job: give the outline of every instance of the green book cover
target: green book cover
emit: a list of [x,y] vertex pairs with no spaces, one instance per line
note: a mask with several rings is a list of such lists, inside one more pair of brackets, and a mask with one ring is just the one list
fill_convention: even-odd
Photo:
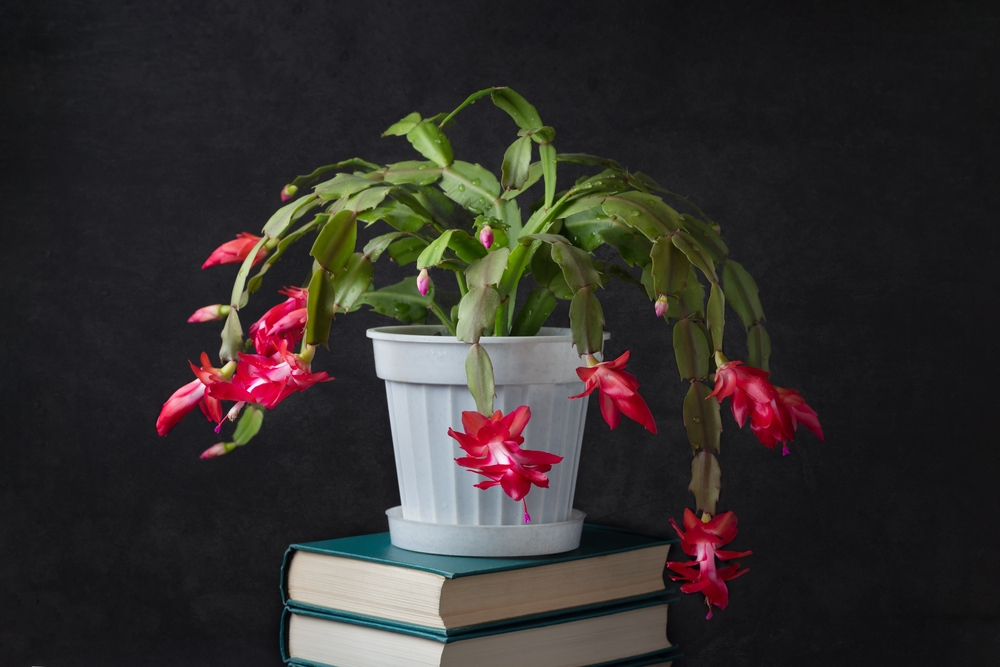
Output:
[[584,524],[580,547],[565,553],[525,558],[485,558],[436,555],[403,550],[391,545],[388,532],[291,545],[285,554],[282,566],[280,584],[283,603],[288,603],[287,586],[287,573],[292,554],[298,550],[356,559],[431,572],[449,579],[546,565],[594,557],[660,545],[678,543],[676,538],[666,539],[652,538],[609,527]]
[[[408,634],[447,644],[492,634],[501,634],[571,622],[657,605],[665,605],[676,600],[662,593],[654,597],[649,596],[601,605],[582,610],[577,609],[530,618],[522,618],[514,622],[490,624],[459,636],[446,636],[436,629],[362,617],[355,615],[291,607],[285,607],[282,616],[279,636],[281,656],[287,664],[311,667],[334,667],[338,666],[293,659],[289,655],[288,639],[289,625],[292,616],[296,614],[383,630],[389,632]],[[591,665],[586,667],[639,667],[676,659],[681,656],[678,645],[674,645],[663,650],[610,662]]]

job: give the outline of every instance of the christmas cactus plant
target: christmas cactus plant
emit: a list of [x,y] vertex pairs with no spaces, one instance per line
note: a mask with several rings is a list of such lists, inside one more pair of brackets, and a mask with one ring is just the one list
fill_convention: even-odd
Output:
[[[469,388],[478,410],[463,415],[462,431],[448,430],[466,455],[455,462],[484,477],[480,489],[499,485],[514,501],[522,501],[533,485],[547,487],[547,473],[560,457],[520,447],[531,406],[522,406],[505,416],[494,410],[493,366],[481,337],[536,335],[562,299],[569,301],[569,326],[582,364],[577,373],[586,386],[578,398],[596,391],[601,413],[611,429],[618,427],[622,413],[655,434],[656,425],[635,377],[625,370],[630,353],[602,362],[604,319],[599,293],[613,279],[630,283],[651,302],[650,315],[671,327],[676,368],[689,387],[680,409],[691,447],[691,482],[695,511],[684,510],[682,549],[696,560],[668,564],[686,592],[702,592],[710,609],[728,605],[726,581],[747,571],[736,563],[717,569],[716,562],[750,554],[718,550],[736,536],[736,518],[731,511],[716,515],[720,489],[720,405],[726,398],[741,428],[749,417],[752,432],[769,449],[781,442],[785,455],[800,423],[823,439],[818,417],[797,392],[772,385],[768,378],[769,341],[757,285],[742,265],[730,258],[718,226],[692,202],[667,190],[642,172],[631,172],[614,160],[555,151],[555,130],[543,123],[534,107],[510,88],[491,88],[473,94],[450,113],[424,118],[414,112],[389,127],[383,135],[404,136],[422,159],[381,165],[354,158],[319,168],[290,182],[280,193],[284,203],[264,226],[260,236],[245,232],[216,249],[202,266],[240,263],[229,303],[198,308],[189,322],[223,321],[219,368],[203,353],[193,381],[180,388],[164,405],[156,426],[162,436],[197,405],[219,432],[226,419],[239,420],[230,439],[206,449],[202,458],[219,457],[248,442],[260,429],[264,413],[292,394],[332,378],[311,368],[317,347],[327,342],[334,317],[366,307],[409,324],[433,320],[469,346],[466,367]],[[482,166],[455,159],[446,131],[461,110],[486,96],[513,120],[518,132],[502,158],[499,176]],[[313,268],[302,285],[281,291],[286,298],[244,331],[239,314],[271,268],[297,243],[309,249]],[[723,336],[727,304],[739,319],[747,338],[747,361],[726,359]],[[378,286],[373,266],[384,259],[413,268],[411,276],[396,284]],[[592,172],[561,189],[556,172],[563,163],[577,163]],[[375,225],[387,229],[359,248],[359,229]],[[591,254],[604,244],[616,251],[614,260],[599,261]],[[538,200],[526,205],[518,197],[538,190]]]

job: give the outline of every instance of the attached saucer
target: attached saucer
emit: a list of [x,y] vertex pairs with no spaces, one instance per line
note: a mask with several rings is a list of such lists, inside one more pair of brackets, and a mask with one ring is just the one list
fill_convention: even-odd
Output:
[[488,557],[515,557],[536,556],[567,552],[578,548],[580,542],[585,513],[573,508],[569,521],[555,523],[490,526],[437,524],[403,519],[401,505],[386,510],[389,523],[390,539],[393,546],[412,551],[445,555]]

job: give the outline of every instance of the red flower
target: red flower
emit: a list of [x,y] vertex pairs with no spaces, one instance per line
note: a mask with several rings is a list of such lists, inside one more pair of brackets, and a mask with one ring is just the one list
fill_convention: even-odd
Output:
[[804,401],[797,391],[774,387],[767,379],[769,373],[757,368],[742,365],[740,360],[724,362],[717,371],[715,385],[708,397],[715,396],[720,402],[727,397],[731,397],[731,410],[738,424],[742,427],[749,413],[752,430],[760,442],[771,449],[779,442],[783,443],[783,454],[788,455],[787,442],[793,440],[799,421],[823,440],[817,415]]
[[201,368],[190,364],[197,377],[197,379],[179,388],[164,404],[156,423],[157,432],[162,436],[166,435],[181,419],[197,405],[209,421],[220,422],[222,418],[222,407],[219,400],[206,394],[207,386],[221,380],[219,369],[215,369],[210,365],[208,355],[203,352],[200,359],[202,364]]
[[277,351],[270,356],[258,355],[240,354],[235,374],[230,382],[221,382],[210,385],[208,392],[210,396],[222,400],[236,401],[237,405],[231,410],[228,416],[233,420],[245,403],[250,402],[272,409],[295,391],[303,391],[316,383],[332,380],[325,371],[312,374],[310,364],[288,350],[288,341],[281,340]]
[[[217,265],[239,263],[244,261],[261,237],[243,231],[235,240],[227,242],[218,247],[204,262],[202,269]],[[268,253],[267,249],[263,246],[258,252],[253,262],[254,266],[264,259]]]
[[806,404],[800,394],[795,390],[775,386],[779,399],[784,407],[788,410],[794,431],[800,423],[815,434],[821,441],[825,441],[821,426],[816,412]]
[[255,350],[259,355],[271,356],[279,349],[281,341],[286,341],[291,348],[302,339],[307,317],[307,304],[308,294],[305,288],[287,287],[279,293],[289,296],[286,301],[270,309],[256,322],[249,328],[249,336],[253,339]]
[[578,377],[585,382],[585,390],[580,394],[569,397],[573,399],[588,395],[596,388],[600,389],[599,400],[602,415],[612,430],[619,425],[622,413],[639,423],[652,433],[656,433],[657,429],[648,406],[637,391],[639,384],[634,376],[624,370],[631,354],[627,351],[614,361],[597,363],[590,367],[581,367],[576,370]]
[[[499,485],[507,495],[516,501],[522,500],[529,492],[532,484],[542,488],[548,488],[548,479],[545,473],[562,460],[561,456],[542,451],[521,449],[524,438],[520,435],[530,418],[530,408],[521,405],[505,417],[499,409],[490,418],[474,411],[462,412],[462,422],[465,433],[457,432],[449,427],[448,435],[458,441],[459,445],[469,456],[456,459],[457,464],[490,479],[473,486],[484,489]],[[531,521],[526,512],[526,521]]]
[[705,522],[697,518],[689,509],[685,509],[683,522],[686,533],[681,530],[671,517],[670,522],[679,536],[684,553],[695,558],[692,562],[667,562],[667,567],[679,576],[670,575],[673,581],[689,581],[680,587],[683,593],[703,593],[709,610],[706,619],[712,619],[712,605],[724,610],[729,602],[728,588],[724,582],[745,574],[749,569],[740,569],[739,562],[717,569],[715,559],[728,560],[751,555],[753,551],[737,552],[717,549],[732,541],[737,535],[737,516],[731,512],[723,513]]

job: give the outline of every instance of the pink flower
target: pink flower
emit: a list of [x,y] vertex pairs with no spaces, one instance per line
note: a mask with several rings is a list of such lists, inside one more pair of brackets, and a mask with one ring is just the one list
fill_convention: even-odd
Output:
[[431,282],[427,269],[421,269],[417,278],[417,286],[418,290],[422,296],[426,296],[429,290]]
[[[525,440],[520,435],[530,418],[530,408],[521,405],[505,417],[499,409],[490,418],[474,411],[466,411],[462,413],[463,434],[448,428],[448,435],[456,440],[468,456],[456,459],[457,464],[490,479],[473,486],[484,489],[499,485],[507,495],[516,501],[523,500],[533,484],[541,488],[548,488],[548,479],[545,473],[562,460],[561,456],[538,450],[524,450],[519,447]],[[525,509],[526,522],[530,520]]]
[[202,364],[201,368],[190,364],[197,377],[195,380],[181,387],[164,403],[156,423],[157,432],[162,436],[166,435],[181,419],[197,405],[209,421],[218,422],[222,420],[222,407],[219,400],[207,394],[206,390],[208,385],[221,380],[219,369],[215,369],[210,365],[208,355],[203,352],[200,359]]
[[227,317],[231,307],[220,304],[215,304],[200,308],[191,315],[186,321],[190,323],[197,323],[222,320]]
[[740,569],[739,562],[717,569],[716,559],[729,560],[751,555],[752,551],[737,552],[718,549],[730,542],[737,536],[737,517],[732,511],[721,514],[707,521],[699,520],[689,509],[685,509],[683,522],[686,533],[679,528],[671,517],[670,521],[681,540],[681,546],[685,554],[694,557],[694,561],[680,562],[667,562],[667,567],[679,576],[670,575],[673,581],[687,580],[680,588],[685,593],[702,592],[709,610],[706,619],[712,619],[712,605],[724,610],[729,602],[728,588],[724,582],[745,574],[749,569]]
[[231,381],[212,384],[208,390],[209,395],[220,400],[236,401],[237,405],[231,410],[228,416],[233,420],[245,403],[253,403],[272,409],[295,391],[301,392],[317,383],[332,380],[325,371],[312,374],[310,364],[288,350],[288,341],[281,340],[277,351],[270,355],[252,355],[240,353],[235,374]]
[[279,349],[281,341],[286,341],[291,348],[302,339],[306,322],[308,293],[305,288],[287,287],[279,293],[289,297],[286,301],[271,308],[256,322],[250,328],[248,332],[253,341],[257,354],[268,356],[273,354]]
[[484,225],[480,231],[479,235],[479,239],[481,243],[487,250],[490,249],[494,242],[494,236],[493,231],[490,225]]
[[669,307],[669,303],[666,295],[660,295],[657,299],[654,304],[654,311],[657,317],[663,317],[666,313]]
[[786,443],[794,439],[798,423],[802,423],[822,439],[822,433],[816,413],[808,406],[796,391],[776,388],[767,379],[769,373],[760,369],[743,365],[740,360],[723,362],[716,374],[715,386],[709,396],[715,396],[720,401],[730,396],[732,414],[741,428],[744,424],[749,413],[752,431],[763,445],[773,449],[778,442],[783,443],[783,454],[787,455],[789,451]]
[[576,370],[578,377],[585,382],[585,390],[580,394],[569,397],[573,399],[588,395],[596,388],[600,390],[599,398],[601,413],[611,429],[615,429],[619,425],[622,413],[639,423],[652,433],[656,433],[657,429],[649,408],[637,391],[639,384],[635,377],[624,369],[631,354],[627,351],[614,361],[597,363],[591,355],[588,359],[588,363],[594,363],[589,367],[581,367]]
[[280,194],[281,200],[284,202],[289,200],[294,197],[298,190],[298,187],[293,184],[286,184],[283,188]]
[[[217,265],[239,263],[244,261],[261,237],[243,231],[235,240],[227,242],[218,247],[204,262],[202,269]],[[269,252],[265,247],[261,247],[253,262],[254,266],[264,259]]]

